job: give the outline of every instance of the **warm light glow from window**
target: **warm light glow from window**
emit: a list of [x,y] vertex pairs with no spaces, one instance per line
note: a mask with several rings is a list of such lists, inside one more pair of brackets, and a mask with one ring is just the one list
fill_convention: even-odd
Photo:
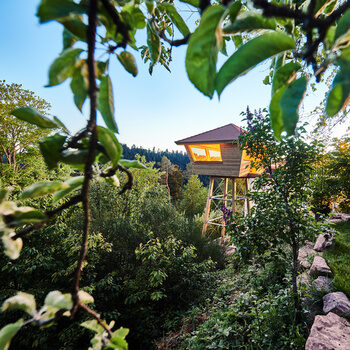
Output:
[[217,161],[221,162],[222,161],[220,145],[218,144],[203,144],[199,145],[190,145],[188,146],[190,150],[192,157],[195,162],[198,161]]

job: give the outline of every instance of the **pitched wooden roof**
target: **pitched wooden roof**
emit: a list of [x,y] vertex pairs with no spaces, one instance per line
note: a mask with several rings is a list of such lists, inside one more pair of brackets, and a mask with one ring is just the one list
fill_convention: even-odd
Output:
[[238,139],[239,135],[244,132],[244,130],[232,123],[225,125],[196,135],[180,140],[174,142],[179,145],[190,144],[215,143],[228,143]]

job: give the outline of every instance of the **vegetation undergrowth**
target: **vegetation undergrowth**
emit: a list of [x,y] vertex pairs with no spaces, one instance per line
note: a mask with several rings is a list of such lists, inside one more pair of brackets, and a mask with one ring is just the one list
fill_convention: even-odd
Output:
[[273,261],[262,265],[257,258],[249,262],[244,262],[231,255],[230,262],[225,270],[216,272],[217,288],[214,296],[206,301],[201,308],[195,307],[184,317],[180,331],[169,334],[158,345],[158,349],[194,349],[198,350],[207,349],[303,349],[308,332],[305,316],[306,310],[303,310],[302,319],[297,325],[292,296],[290,267],[284,264],[282,269],[283,273],[275,274],[277,267]]
[[335,228],[339,234],[335,239],[335,244],[334,248],[330,250],[325,252],[324,256],[333,272],[334,276],[334,284],[337,290],[343,291],[345,293],[350,297],[350,257],[349,253],[350,249],[350,221],[336,223]]

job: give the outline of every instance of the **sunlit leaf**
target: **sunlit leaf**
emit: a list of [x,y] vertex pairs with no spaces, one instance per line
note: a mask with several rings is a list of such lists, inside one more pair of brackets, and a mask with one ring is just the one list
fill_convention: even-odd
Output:
[[288,135],[293,135],[298,121],[298,112],[299,106],[303,98],[306,91],[307,83],[307,78],[303,76],[289,84],[283,93],[280,101],[280,105],[281,109],[284,128]]
[[130,160],[122,159],[118,162],[123,166],[129,168],[137,168],[142,169],[147,168],[146,166],[137,160]]
[[201,0],[180,0],[181,2],[189,4],[195,7],[199,7],[200,1]]
[[102,334],[104,332],[104,328],[99,324],[98,324],[97,320],[93,319],[95,320],[89,320],[82,323],[80,325],[83,327],[93,331],[99,334]]
[[14,240],[11,238],[15,236],[15,232],[10,232],[12,233],[3,233],[2,237],[2,241],[4,248],[4,252],[10,259],[14,260],[18,258],[20,254],[21,250],[23,246],[23,242],[21,238],[16,238],[18,239]]
[[278,69],[275,73],[273,77],[272,88],[272,93],[273,93],[285,85],[289,82],[291,78],[295,77],[296,72],[301,69],[301,67],[299,63],[293,62],[291,62],[284,65]]
[[282,117],[282,113],[280,105],[280,101],[283,94],[287,86],[284,86],[272,95],[272,96],[269,108],[271,122],[274,133],[275,136],[277,140],[281,140],[281,134],[284,129],[283,121]]
[[326,112],[328,116],[333,116],[345,108],[349,104],[350,94],[350,66],[348,62],[345,62],[341,67],[339,71],[333,80],[332,87],[328,95],[326,103]]
[[154,65],[157,61],[158,62],[161,52],[161,46],[160,39],[158,35],[153,28],[150,22],[147,22],[147,43],[149,50],[151,61]]
[[85,101],[88,94],[87,88],[85,84],[85,80],[82,74],[80,66],[74,71],[70,85],[72,91],[74,96],[74,101],[79,110],[81,111],[83,104]]
[[240,32],[248,32],[256,30],[266,29],[270,29],[272,30],[276,29],[276,21],[272,18],[267,18],[262,15],[254,14],[255,15],[250,14],[246,14],[243,16],[235,19],[233,23],[230,23],[223,27],[223,34],[234,34]]
[[33,316],[36,312],[36,304],[34,296],[32,294],[28,294],[23,292],[18,292],[17,295],[16,295],[5,300],[2,306],[2,311],[11,310],[22,310]]
[[115,136],[115,134],[110,130],[106,128],[99,126],[98,127],[98,140],[105,150],[112,163],[113,167],[117,166],[122,154],[122,147]]
[[117,54],[117,57],[120,62],[126,70],[128,72],[131,74],[135,77],[137,76],[138,72],[136,61],[133,55],[130,53],[126,51],[123,51],[119,54]]
[[12,339],[20,329],[21,328],[23,324],[23,320],[21,319],[15,323],[9,324],[3,327],[0,331],[0,349],[3,350],[8,350]]
[[84,181],[84,177],[82,176],[78,176],[80,177],[73,177],[65,181],[64,183],[68,185],[68,188],[62,190],[55,193],[54,192],[53,198],[53,202],[57,202],[59,200],[63,198],[70,193],[75,190],[82,186],[82,185]]
[[59,309],[65,309],[70,310],[73,306],[71,294],[63,294],[59,291],[50,291],[52,292],[48,293],[46,297],[44,302],[45,306],[53,307]]
[[273,56],[281,52],[295,48],[294,40],[289,36],[280,32],[272,32],[270,33],[266,33],[249,41],[245,44],[239,47],[237,51],[226,61],[217,74],[216,83],[216,89],[219,95],[220,96],[224,88],[230,83],[240,76],[246,73],[264,60]]
[[191,36],[188,45],[186,56],[186,68],[189,79],[202,93],[210,97],[213,96],[216,73],[216,66],[218,51],[218,46],[217,38],[218,26],[225,10],[223,6],[220,5],[216,6],[212,6],[206,9],[203,14],[199,25],[195,31]]
[[118,133],[118,129],[114,117],[114,107],[113,90],[111,81],[109,75],[107,75],[102,78],[98,95],[98,108],[100,112],[107,127],[112,131]]
[[78,294],[79,298],[79,301],[84,304],[94,303],[92,302],[94,302],[94,298],[89,294],[86,292],[82,290],[79,290]]
[[61,53],[59,57],[54,60],[49,69],[49,82],[47,86],[52,86],[60,84],[68,78],[72,76],[75,68],[75,64],[80,54],[83,50],[78,48],[68,48]]
[[167,15],[169,16],[171,20],[185,38],[187,36],[191,33],[188,27],[183,19],[179,14],[174,5],[171,4],[166,2],[162,2],[158,7],[160,9],[166,11]]
[[44,116],[31,107],[20,107],[11,111],[11,114],[17,118],[21,120],[37,126],[41,128],[53,129],[57,128],[57,124],[53,121]]
[[65,189],[70,187],[66,184],[66,183],[58,181],[45,181],[41,182],[37,182],[25,188],[21,194],[20,198],[22,199],[35,198],[54,193],[61,190]]

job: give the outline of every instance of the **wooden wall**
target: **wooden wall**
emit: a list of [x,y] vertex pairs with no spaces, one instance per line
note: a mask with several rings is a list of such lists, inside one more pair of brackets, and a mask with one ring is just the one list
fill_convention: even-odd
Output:
[[[222,162],[193,162],[192,156],[187,146],[185,146],[186,150],[191,162],[193,163],[193,168],[196,174],[201,175],[206,175],[222,177],[237,177],[242,176],[241,173],[248,173],[250,168],[242,169],[242,152],[237,144],[229,143],[223,143],[219,145],[221,148]],[[244,166],[250,162],[245,162]]]

